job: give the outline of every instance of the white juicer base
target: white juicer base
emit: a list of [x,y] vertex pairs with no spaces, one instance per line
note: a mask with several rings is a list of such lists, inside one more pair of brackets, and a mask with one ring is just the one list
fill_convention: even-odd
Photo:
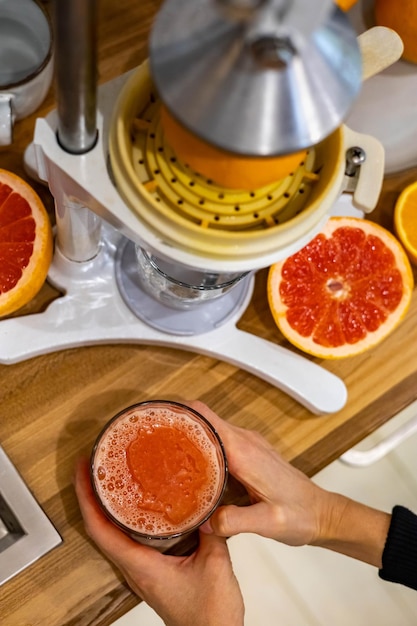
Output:
[[122,238],[120,234],[109,228],[98,255],[91,262],[77,263],[69,261],[56,249],[48,280],[66,294],[52,302],[43,313],[7,319],[0,322],[0,363],[9,364],[58,350],[97,344],[126,343],[152,344],[193,351],[229,362],[259,377],[282,390],[314,413],[325,414],[337,412],[345,405],[347,398],[346,386],[339,378],[308,359],[254,335],[240,330],[235,325],[249,303],[253,288],[253,277],[245,295],[232,315],[217,328],[204,333],[189,336],[168,334],[150,327],[135,316],[126,305],[117,288],[115,273],[115,258],[117,247]]

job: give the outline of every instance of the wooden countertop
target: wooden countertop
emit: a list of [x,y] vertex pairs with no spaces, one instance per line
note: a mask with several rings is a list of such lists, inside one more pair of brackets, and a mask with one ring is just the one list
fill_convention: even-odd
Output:
[[[103,345],[57,352],[13,365],[0,366],[0,443],[63,538],[63,544],[0,588],[0,621],[8,626],[107,626],[138,602],[117,573],[86,538],[72,485],[72,475],[75,458],[88,453],[101,426],[123,407],[144,399],[167,398],[182,401],[197,398],[207,403],[225,419],[242,426],[260,431],[289,460],[311,476],[366,436],[417,397],[417,298],[415,293],[411,308],[401,326],[377,348],[355,358],[321,364],[345,380],[349,395],[346,407],[337,414],[316,417],[273,386],[229,364],[180,350],[137,345]],[[147,35],[154,15],[160,4],[159,0],[99,0],[99,82],[105,82],[138,65],[147,56]],[[255,294],[239,325],[243,329],[286,346],[271,317],[265,295],[266,271],[257,274]],[[54,107],[53,90],[35,115],[15,125],[15,140],[11,148],[0,151],[0,166],[27,178],[23,170],[22,152],[32,139],[35,119]],[[401,189],[417,177],[416,169],[386,179],[379,206],[371,217],[391,229],[393,204]],[[40,295],[28,310],[44,306],[53,293],[46,284]],[[53,202],[48,190],[28,179],[38,191],[53,216]]]

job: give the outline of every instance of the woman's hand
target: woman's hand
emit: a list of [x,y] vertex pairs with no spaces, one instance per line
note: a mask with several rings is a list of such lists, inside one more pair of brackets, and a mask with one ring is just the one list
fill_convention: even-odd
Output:
[[233,426],[220,418],[201,402],[194,402],[189,405],[205,416],[215,427],[224,443],[229,466],[230,473],[245,486],[253,504],[247,507],[227,506],[219,507],[201,529],[206,533],[212,532],[225,537],[244,532],[252,532],[293,546],[308,544],[324,547],[381,567],[383,551],[391,518],[389,514],[374,509],[336,493],[329,492],[321,488],[301,472],[285,461],[271,445],[258,433]]
[[209,523],[204,525],[203,530],[210,533],[210,526],[215,533],[225,537],[244,532],[250,532],[276,539],[289,545],[301,545],[313,542],[319,534],[321,520],[327,516],[326,505],[326,493],[301,472],[286,462],[270,444],[259,433],[234,426],[223,420],[201,402],[193,402],[188,404],[208,419],[218,432],[224,444],[230,472],[247,489],[253,506],[241,507],[231,505],[219,507],[210,519]]
[[244,613],[243,599],[236,579],[233,572],[227,545],[225,539],[214,534],[200,534],[200,543],[198,548],[191,556],[179,557],[164,555],[152,548],[140,544],[131,539],[106,518],[96,501],[92,490],[87,461],[81,461],[76,467],[75,487],[87,534],[122,573],[132,590],[149,604],[158,614],[168,626],[242,626]]

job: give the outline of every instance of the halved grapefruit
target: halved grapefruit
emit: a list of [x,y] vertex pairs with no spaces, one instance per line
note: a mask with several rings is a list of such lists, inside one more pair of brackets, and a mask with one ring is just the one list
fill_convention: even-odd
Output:
[[51,225],[47,212],[41,200],[34,190],[23,179],[12,173],[0,168],[0,317],[11,314],[29,302],[40,290],[46,278],[52,257],[53,241]]
[[323,358],[341,358],[356,355],[378,344],[400,323],[409,307],[413,288],[413,276],[408,259],[400,243],[389,231],[374,223],[359,218],[333,217],[315,238],[301,250],[285,260],[271,266],[268,276],[268,300],[273,317],[282,334],[294,345],[305,352]]

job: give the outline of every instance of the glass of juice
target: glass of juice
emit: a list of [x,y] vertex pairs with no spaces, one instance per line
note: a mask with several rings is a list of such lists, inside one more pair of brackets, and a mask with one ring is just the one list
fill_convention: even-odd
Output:
[[213,426],[199,413],[180,403],[162,400],[137,403],[123,410],[108,422],[96,440],[91,457],[91,476],[94,492],[103,510],[110,520],[137,541],[165,551],[196,529],[210,517],[222,498],[227,483],[227,461],[223,445]]

